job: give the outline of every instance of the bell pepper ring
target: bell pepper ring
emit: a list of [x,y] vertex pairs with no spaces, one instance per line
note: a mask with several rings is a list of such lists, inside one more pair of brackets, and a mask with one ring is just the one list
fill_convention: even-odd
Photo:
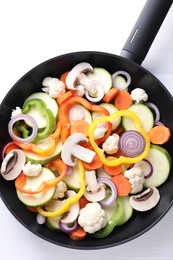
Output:
[[[92,122],[89,128],[88,134],[90,142],[94,150],[97,154],[99,157],[100,161],[104,164],[108,166],[116,166],[124,163],[128,163],[132,164],[140,161],[145,158],[149,151],[150,147],[150,141],[148,133],[142,128],[140,119],[139,118],[133,111],[127,110],[121,110],[116,112],[109,116],[103,116],[96,119]],[[133,121],[135,125],[135,129],[133,129],[137,131],[144,137],[145,143],[145,147],[143,153],[136,157],[131,157],[121,156],[112,160],[108,160],[104,154],[104,150],[99,147],[94,139],[94,131],[98,124],[105,122],[110,122],[112,123],[115,118],[120,117],[124,116],[128,117],[133,120]]]
[[60,175],[56,178],[49,180],[45,181],[39,186],[37,190],[33,191],[34,190],[28,190],[24,189],[24,185],[26,184],[27,178],[27,177],[23,172],[16,178],[15,183],[15,188],[21,192],[23,193],[30,194],[37,194],[43,192],[47,189],[53,187],[59,183],[59,182],[63,180],[64,176],[65,176],[67,171],[67,167],[65,163],[60,159],[59,158],[52,162],[52,163],[54,166],[58,171]]
[[46,217],[54,217],[59,216],[63,214],[68,211],[69,207],[73,204],[77,202],[83,195],[85,191],[85,173],[83,164],[81,160],[78,160],[79,176],[80,188],[78,192],[73,196],[72,197],[68,197],[56,211],[50,212],[44,210],[40,207],[37,207],[37,212]]
[[45,126],[44,130],[38,132],[37,136],[34,141],[36,142],[47,137],[51,134],[52,134],[56,127],[56,119],[55,119],[52,111],[48,108],[47,108],[45,104],[42,100],[38,99],[34,98],[36,99],[32,99],[25,102],[22,110],[24,114],[30,111],[30,110],[33,106],[37,108],[41,113],[44,117],[46,121],[46,128]]
[[[85,99],[81,97],[75,96],[74,96],[69,99],[68,99],[64,102],[61,105],[59,109],[59,121],[61,125],[62,129],[61,134],[61,139],[63,144],[68,137],[69,137],[70,133],[71,125],[69,116],[69,112],[73,105],[79,104],[83,106],[88,110],[96,112],[101,113],[107,116],[109,115],[109,113],[105,108],[98,105],[94,105],[89,102]],[[104,137],[97,140],[99,143],[103,141],[110,135],[112,129],[112,125],[109,121],[107,124],[107,131]]]
[[58,138],[59,138],[61,130],[61,126],[59,122],[58,121],[57,126],[54,132],[55,133],[50,134],[47,138],[48,138],[49,143],[48,147],[43,149],[39,147],[39,145],[31,143],[22,143],[15,140],[13,140],[14,143],[24,150],[28,151],[28,150],[33,152],[39,155],[43,155],[46,156],[52,154],[55,149],[56,143]]

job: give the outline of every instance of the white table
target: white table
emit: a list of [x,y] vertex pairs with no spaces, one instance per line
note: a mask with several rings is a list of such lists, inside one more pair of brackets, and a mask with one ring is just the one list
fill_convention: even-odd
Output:
[[[146,0],[90,0],[86,1],[74,0],[61,0],[38,1],[7,0],[0,4],[0,24],[1,28],[0,33],[1,37],[0,60],[1,83],[0,84],[0,102],[7,92],[20,77],[33,67],[43,61],[58,55],[70,52],[90,50],[107,52],[119,54],[124,43],[136,20]],[[34,235],[23,227],[11,214],[0,199],[0,258],[3,259],[27,260],[34,259],[40,260],[67,259],[69,258],[73,260],[80,256],[83,260],[90,259],[117,259],[121,260],[150,259],[165,259],[173,260],[173,209],[171,209],[161,221],[152,229],[140,237],[132,241],[117,247],[99,250],[94,250],[88,251],[67,249],[47,242]],[[144,66],[160,79],[173,95],[173,35],[172,31],[173,25],[173,9],[172,7],[152,46],[142,66]]]

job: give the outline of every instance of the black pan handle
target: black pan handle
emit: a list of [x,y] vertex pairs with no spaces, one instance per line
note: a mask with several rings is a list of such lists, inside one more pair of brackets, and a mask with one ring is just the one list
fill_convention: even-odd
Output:
[[147,54],[162,23],[170,7],[173,2],[173,0],[148,0],[144,6],[138,19],[137,19],[136,23],[131,32],[122,50],[120,55],[139,64],[141,64],[145,58]]

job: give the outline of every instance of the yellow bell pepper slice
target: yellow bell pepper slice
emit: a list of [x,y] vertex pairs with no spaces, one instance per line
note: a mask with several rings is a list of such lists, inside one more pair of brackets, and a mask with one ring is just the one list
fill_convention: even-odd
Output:
[[[116,166],[123,163],[128,163],[132,164],[140,161],[145,158],[149,151],[150,147],[150,141],[148,133],[142,128],[140,119],[137,115],[137,114],[132,111],[128,110],[121,110],[116,112],[109,116],[103,116],[96,119],[92,122],[89,128],[88,133],[90,142],[94,150],[97,154],[99,157],[100,161],[104,164],[108,166]],[[122,117],[120,116],[125,116],[131,118],[133,121],[135,125],[135,129],[132,129],[137,131],[144,137],[145,141],[145,148],[142,154],[136,157],[131,157],[121,156],[112,160],[108,160],[104,154],[104,150],[100,148],[97,144],[94,139],[94,131],[98,124],[105,122],[110,122],[112,123],[115,118]]]
[[66,199],[62,204],[56,211],[50,212],[44,210],[40,207],[38,207],[36,208],[38,212],[39,213],[44,216],[47,217],[54,217],[59,216],[63,214],[68,211],[69,207],[73,204],[77,202],[83,195],[85,191],[85,174],[84,167],[82,161],[78,160],[79,175],[80,189],[75,195]]

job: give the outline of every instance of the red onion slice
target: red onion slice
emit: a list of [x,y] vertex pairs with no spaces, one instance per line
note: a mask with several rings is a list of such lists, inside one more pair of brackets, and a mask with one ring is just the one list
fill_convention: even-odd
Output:
[[105,177],[101,177],[97,179],[98,183],[102,183],[108,186],[109,186],[109,187],[111,190],[111,195],[106,197],[106,198],[99,202],[102,206],[111,206],[115,201],[117,197],[117,190],[115,185],[111,179]]
[[113,87],[115,87],[121,90],[125,90],[130,84],[131,82],[131,78],[129,74],[130,73],[128,73],[125,71],[119,71],[115,72],[112,76],[113,83]]
[[42,215],[38,213],[36,217],[36,220],[39,225],[41,225],[45,224],[46,220],[45,216]]
[[83,109],[77,106],[75,106],[71,108],[69,114],[70,119],[73,121],[82,120],[83,119],[85,115],[83,110],[81,110]]
[[141,160],[141,161],[134,164],[133,166],[136,167],[138,166],[141,167],[142,171],[144,174],[144,178],[146,179],[150,177],[153,173],[153,167],[150,161],[146,159],[145,159]]
[[86,88],[85,91],[85,95],[87,99],[88,100],[92,102],[97,102],[101,101],[104,96],[105,92],[104,87],[102,83],[96,80],[92,80],[92,84],[96,86],[98,91],[98,92],[96,97],[93,97],[89,95],[89,92]]
[[[36,122],[31,116],[24,114],[21,114],[17,115],[11,118],[11,120],[9,122],[8,127],[9,135],[10,135],[12,139],[14,139],[19,142],[24,143],[29,143],[33,141],[36,137],[38,132],[38,127]],[[19,120],[24,120],[29,121],[32,127],[32,131],[31,135],[27,138],[23,138],[19,137],[13,132],[13,128],[14,124],[18,121],[21,121]]]
[[154,111],[155,115],[155,121],[159,121],[160,119],[160,112],[158,108],[154,103],[150,102],[146,102],[145,105],[146,105]]
[[155,120],[154,124],[157,126],[164,126],[164,125],[161,121]]
[[70,176],[73,172],[73,167],[72,166],[68,166],[67,164],[66,176]]
[[76,230],[78,226],[78,224],[77,220],[70,225],[68,224],[63,223],[60,218],[59,222],[59,226],[62,232],[63,231],[65,233],[71,233],[71,232]]
[[5,156],[6,149],[11,145],[14,143],[12,142],[7,143],[3,148],[2,153],[2,160],[4,160]]
[[126,156],[131,157],[133,158],[138,156],[142,154],[145,148],[145,140],[143,136],[138,132],[134,130],[130,130],[125,132],[120,136],[119,145],[120,149],[122,153]]

